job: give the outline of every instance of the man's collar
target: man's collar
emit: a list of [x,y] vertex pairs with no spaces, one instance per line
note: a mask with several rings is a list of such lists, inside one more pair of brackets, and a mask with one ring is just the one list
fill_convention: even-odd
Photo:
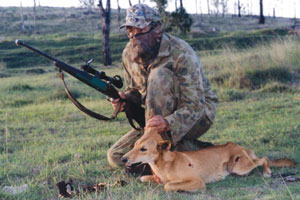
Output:
[[168,37],[167,33],[163,33],[159,50],[158,57],[166,57],[170,55],[170,44],[169,35]]

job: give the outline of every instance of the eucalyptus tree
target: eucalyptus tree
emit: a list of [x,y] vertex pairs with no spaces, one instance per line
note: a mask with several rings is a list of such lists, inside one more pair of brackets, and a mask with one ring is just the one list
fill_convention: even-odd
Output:
[[102,46],[103,58],[104,66],[111,65],[112,63],[112,61],[110,51],[110,32],[111,14],[111,5],[110,0],[107,0],[106,3],[106,8],[104,9],[103,5],[102,0],[99,0],[99,2],[98,6],[100,11],[102,22]]
[[263,12],[263,0],[261,0],[259,1],[260,11],[259,24],[264,24],[265,22],[265,18]]

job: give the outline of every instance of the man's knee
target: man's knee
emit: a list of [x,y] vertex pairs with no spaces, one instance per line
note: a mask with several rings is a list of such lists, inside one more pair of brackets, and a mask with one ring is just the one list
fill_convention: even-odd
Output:
[[107,154],[107,158],[109,165],[113,168],[121,167],[124,166],[124,165],[121,160],[122,155],[115,150],[116,149],[112,147],[108,150]]
[[124,166],[123,162],[121,160],[122,156],[132,149],[132,146],[133,148],[135,142],[143,135],[143,130],[137,130],[133,129],[130,131],[122,137],[111,147],[110,148],[107,153],[107,157],[109,165],[114,168]]

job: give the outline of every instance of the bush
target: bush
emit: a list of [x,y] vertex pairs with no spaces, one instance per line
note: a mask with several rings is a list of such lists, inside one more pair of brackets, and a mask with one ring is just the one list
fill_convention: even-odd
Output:
[[27,84],[18,84],[14,85],[8,88],[9,91],[26,91],[33,90],[33,87]]
[[264,85],[269,82],[274,81],[280,82],[283,83],[291,82],[293,77],[291,73],[289,68],[283,67],[274,67],[276,68],[262,69],[255,69],[247,71],[245,77],[241,77],[240,82],[240,88],[244,88],[257,89],[261,88],[262,85]]

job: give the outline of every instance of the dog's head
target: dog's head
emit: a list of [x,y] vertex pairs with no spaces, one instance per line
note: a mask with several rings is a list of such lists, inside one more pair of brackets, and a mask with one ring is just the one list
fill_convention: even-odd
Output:
[[150,164],[155,162],[158,158],[161,153],[170,149],[171,145],[171,143],[167,141],[163,141],[163,140],[161,136],[155,127],[151,127],[146,129],[144,135],[138,140],[136,142],[132,150],[127,153],[122,157],[122,161],[128,166],[138,163],[146,163]]
[[250,160],[249,156],[246,155],[246,152],[242,152],[241,154],[237,154],[231,157],[231,158],[228,164],[229,171],[233,174],[242,176],[244,175],[248,175],[253,168],[254,164],[255,165],[252,160]]

